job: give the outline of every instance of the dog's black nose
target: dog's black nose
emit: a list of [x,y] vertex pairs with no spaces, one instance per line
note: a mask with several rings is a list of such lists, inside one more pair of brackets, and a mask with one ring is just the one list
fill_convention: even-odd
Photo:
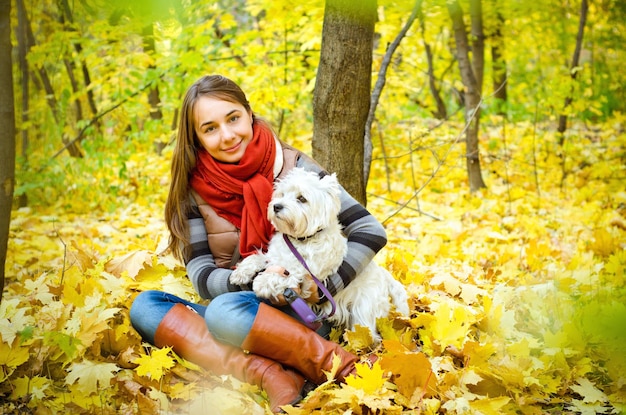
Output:
[[274,212],[276,213],[280,212],[283,208],[283,205],[281,204],[275,204],[273,207]]

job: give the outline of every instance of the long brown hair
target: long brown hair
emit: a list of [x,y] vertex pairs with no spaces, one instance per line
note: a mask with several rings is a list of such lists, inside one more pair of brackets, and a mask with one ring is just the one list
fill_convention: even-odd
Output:
[[172,159],[170,188],[165,206],[165,220],[170,233],[168,248],[178,260],[184,260],[188,256],[189,237],[187,218],[191,208],[189,179],[193,170],[196,166],[197,151],[202,148],[195,131],[194,107],[200,97],[205,96],[240,104],[252,115],[253,122],[261,122],[271,128],[267,122],[255,116],[244,92],[235,82],[221,75],[209,75],[201,78],[192,84],[187,91],[182,103],[176,141]]

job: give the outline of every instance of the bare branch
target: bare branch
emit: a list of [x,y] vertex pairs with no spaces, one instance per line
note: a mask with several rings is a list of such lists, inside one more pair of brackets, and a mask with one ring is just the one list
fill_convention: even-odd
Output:
[[371,128],[374,119],[376,108],[386,81],[386,74],[393,55],[402,40],[406,35],[411,26],[415,20],[421,7],[422,0],[416,0],[412,12],[407,21],[392,43],[388,47],[383,58],[376,82],[370,101],[370,107],[365,127],[364,148],[364,183],[367,184],[371,165],[372,151]]

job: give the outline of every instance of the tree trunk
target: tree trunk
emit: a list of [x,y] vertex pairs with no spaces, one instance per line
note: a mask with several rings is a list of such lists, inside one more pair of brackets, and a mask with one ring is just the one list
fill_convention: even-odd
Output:
[[[150,106],[150,118],[153,120],[162,120],[163,116],[162,112],[160,108],[161,102],[158,86],[156,84],[148,89],[148,99]],[[156,51],[154,35],[154,28],[152,23],[151,23],[143,27],[142,33],[143,51],[149,55],[154,55],[155,51]],[[155,69],[155,65],[151,64],[148,68]]]
[[420,23],[420,29],[422,37],[422,42],[424,46],[427,60],[429,88],[432,95],[435,101],[437,109],[433,114],[435,118],[442,120],[447,118],[447,109],[437,85],[437,80],[434,73],[433,54],[430,44],[426,41],[425,32],[425,25],[421,5],[420,3],[419,15]]
[[456,46],[456,55],[462,79],[465,89],[464,93],[465,105],[465,120],[467,125],[466,132],[466,159],[468,176],[470,187],[470,191],[473,192],[486,187],[482,177],[479,154],[478,139],[480,112],[480,106],[481,96],[478,83],[472,68],[472,64],[469,58],[469,45],[465,25],[463,21],[463,12],[459,4],[458,0],[452,0],[447,3],[450,16],[452,20]]
[[0,130],[0,302],[4,288],[5,276],[5,266],[11,216],[15,177],[15,119],[12,68],[11,17],[11,0],[0,0],[0,124],[4,126]]
[[[88,87],[91,85],[91,80],[89,71],[85,61],[83,59],[81,62],[81,67],[85,89],[87,89],[87,97],[92,117],[93,116],[97,115],[98,112],[93,91],[93,90]],[[60,4],[62,8],[62,14],[70,23],[74,23],[72,11],[69,5],[68,0],[62,0]],[[78,57],[82,55],[82,45],[77,42],[73,42],[74,48]]]
[[[576,79],[578,71],[574,70],[579,64],[580,55],[582,48],[584,29],[586,24],[588,8],[588,4],[587,0],[582,0],[581,4],[579,25],[578,30],[575,49],[573,55],[570,67],[570,71],[572,79]],[[560,115],[557,132],[560,134],[559,140],[559,144],[563,145],[564,141],[564,137],[563,133],[567,130],[567,115],[564,113]],[[565,99],[564,106],[564,111],[570,105],[573,99],[570,95]]]
[[[46,69],[42,65],[36,69],[42,81],[44,91],[46,95],[46,99],[55,120],[59,124],[64,121],[58,111],[59,106],[55,96],[54,90]],[[26,31],[26,34],[28,49],[35,45],[34,35],[28,18],[24,6],[23,0],[17,0],[18,13],[23,13],[24,19],[24,27]],[[72,157],[82,157],[82,154],[77,144],[72,142],[64,135],[62,138],[62,142],[64,143],[66,148]]]
[[[161,100],[157,82],[155,81],[153,86],[148,89],[148,101],[150,105],[150,118],[154,121],[158,121],[163,119],[163,114],[161,110]],[[153,23],[150,23],[142,28],[142,40],[144,53],[150,55],[154,55],[156,50],[154,35],[154,27]],[[167,143],[157,139],[154,143],[154,147],[157,154],[161,154]],[[156,65],[150,64],[149,69],[155,69]]]
[[474,74],[477,84],[478,91],[482,96],[484,72],[484,38],[482,12],[482,0],[470,0],[471,33],[472,46],[471,48],[472,56],[471,61]]
[[491,47],[492,63],[492,84],[494,92],[493,94],[497,107],[496,112],[500,115],[506,116],[507,90],[506,84],[507,78],[507,70],[506,61],[502,52],[504,48],[504,41],[501,30],[504,23],[504,18],[497,5],[497,0],[493,0],[493,7],[496,11],[496,15],[494,31],[492,37]]
[[[74,77],[74,72],[75,66],[74,62],[66,57],[63,60],[73,93],[76,94],[79,92],[79,86],[75,76]],[[80,99],[74,99],[74,105],[76,113],[75,120],[82,120],[83,118],[82,105]]]
[[377,15],[377,0],[365,0],[357,2],[350,0],[326,0],[320,57],[313,100],[313,110],[314,118],[312,147],[313,157],[331,172],[336,172],[339,180],[349,193],[362,204],[366,205],[366,196],[364,176],[364,147],[365,127],[370,106],[370,94],[374,27]]
[[[21,107],[21,120],[23,125],[27,124],[29,120],[29,68],[27,58],[27,52],[28,48],[25,21],[25,14],[23,8],[18,7],[18,24],[17,33],[18,53],[21,81],[21,92],[22,96]],[[29,140],[28,129],[22,127],[21,132],[21,155],[24,164],[22,168],[25,170],[29,170],[28,159],[29,155],[28,151],[29,147]],[[18,196],[18,207],[22,208],[28,206],[28,194],[25,192]]]

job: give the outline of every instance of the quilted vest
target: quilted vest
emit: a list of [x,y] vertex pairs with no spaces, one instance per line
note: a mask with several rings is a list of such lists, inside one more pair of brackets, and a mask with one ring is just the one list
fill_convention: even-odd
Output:
[[[239,236],[240,230],[230,222],[217,214],[213,208],[194,191],[190,190],[194,200],[203,218],[207,233],[209,248],[214,258],[216,265],[221,268],[232,268],[236,265],[240,258],[239,249]],[[277,178],[282,177],[294,167],[302,154],[296,149],[286,144],[281,142],[283,153],[284,165]]]

